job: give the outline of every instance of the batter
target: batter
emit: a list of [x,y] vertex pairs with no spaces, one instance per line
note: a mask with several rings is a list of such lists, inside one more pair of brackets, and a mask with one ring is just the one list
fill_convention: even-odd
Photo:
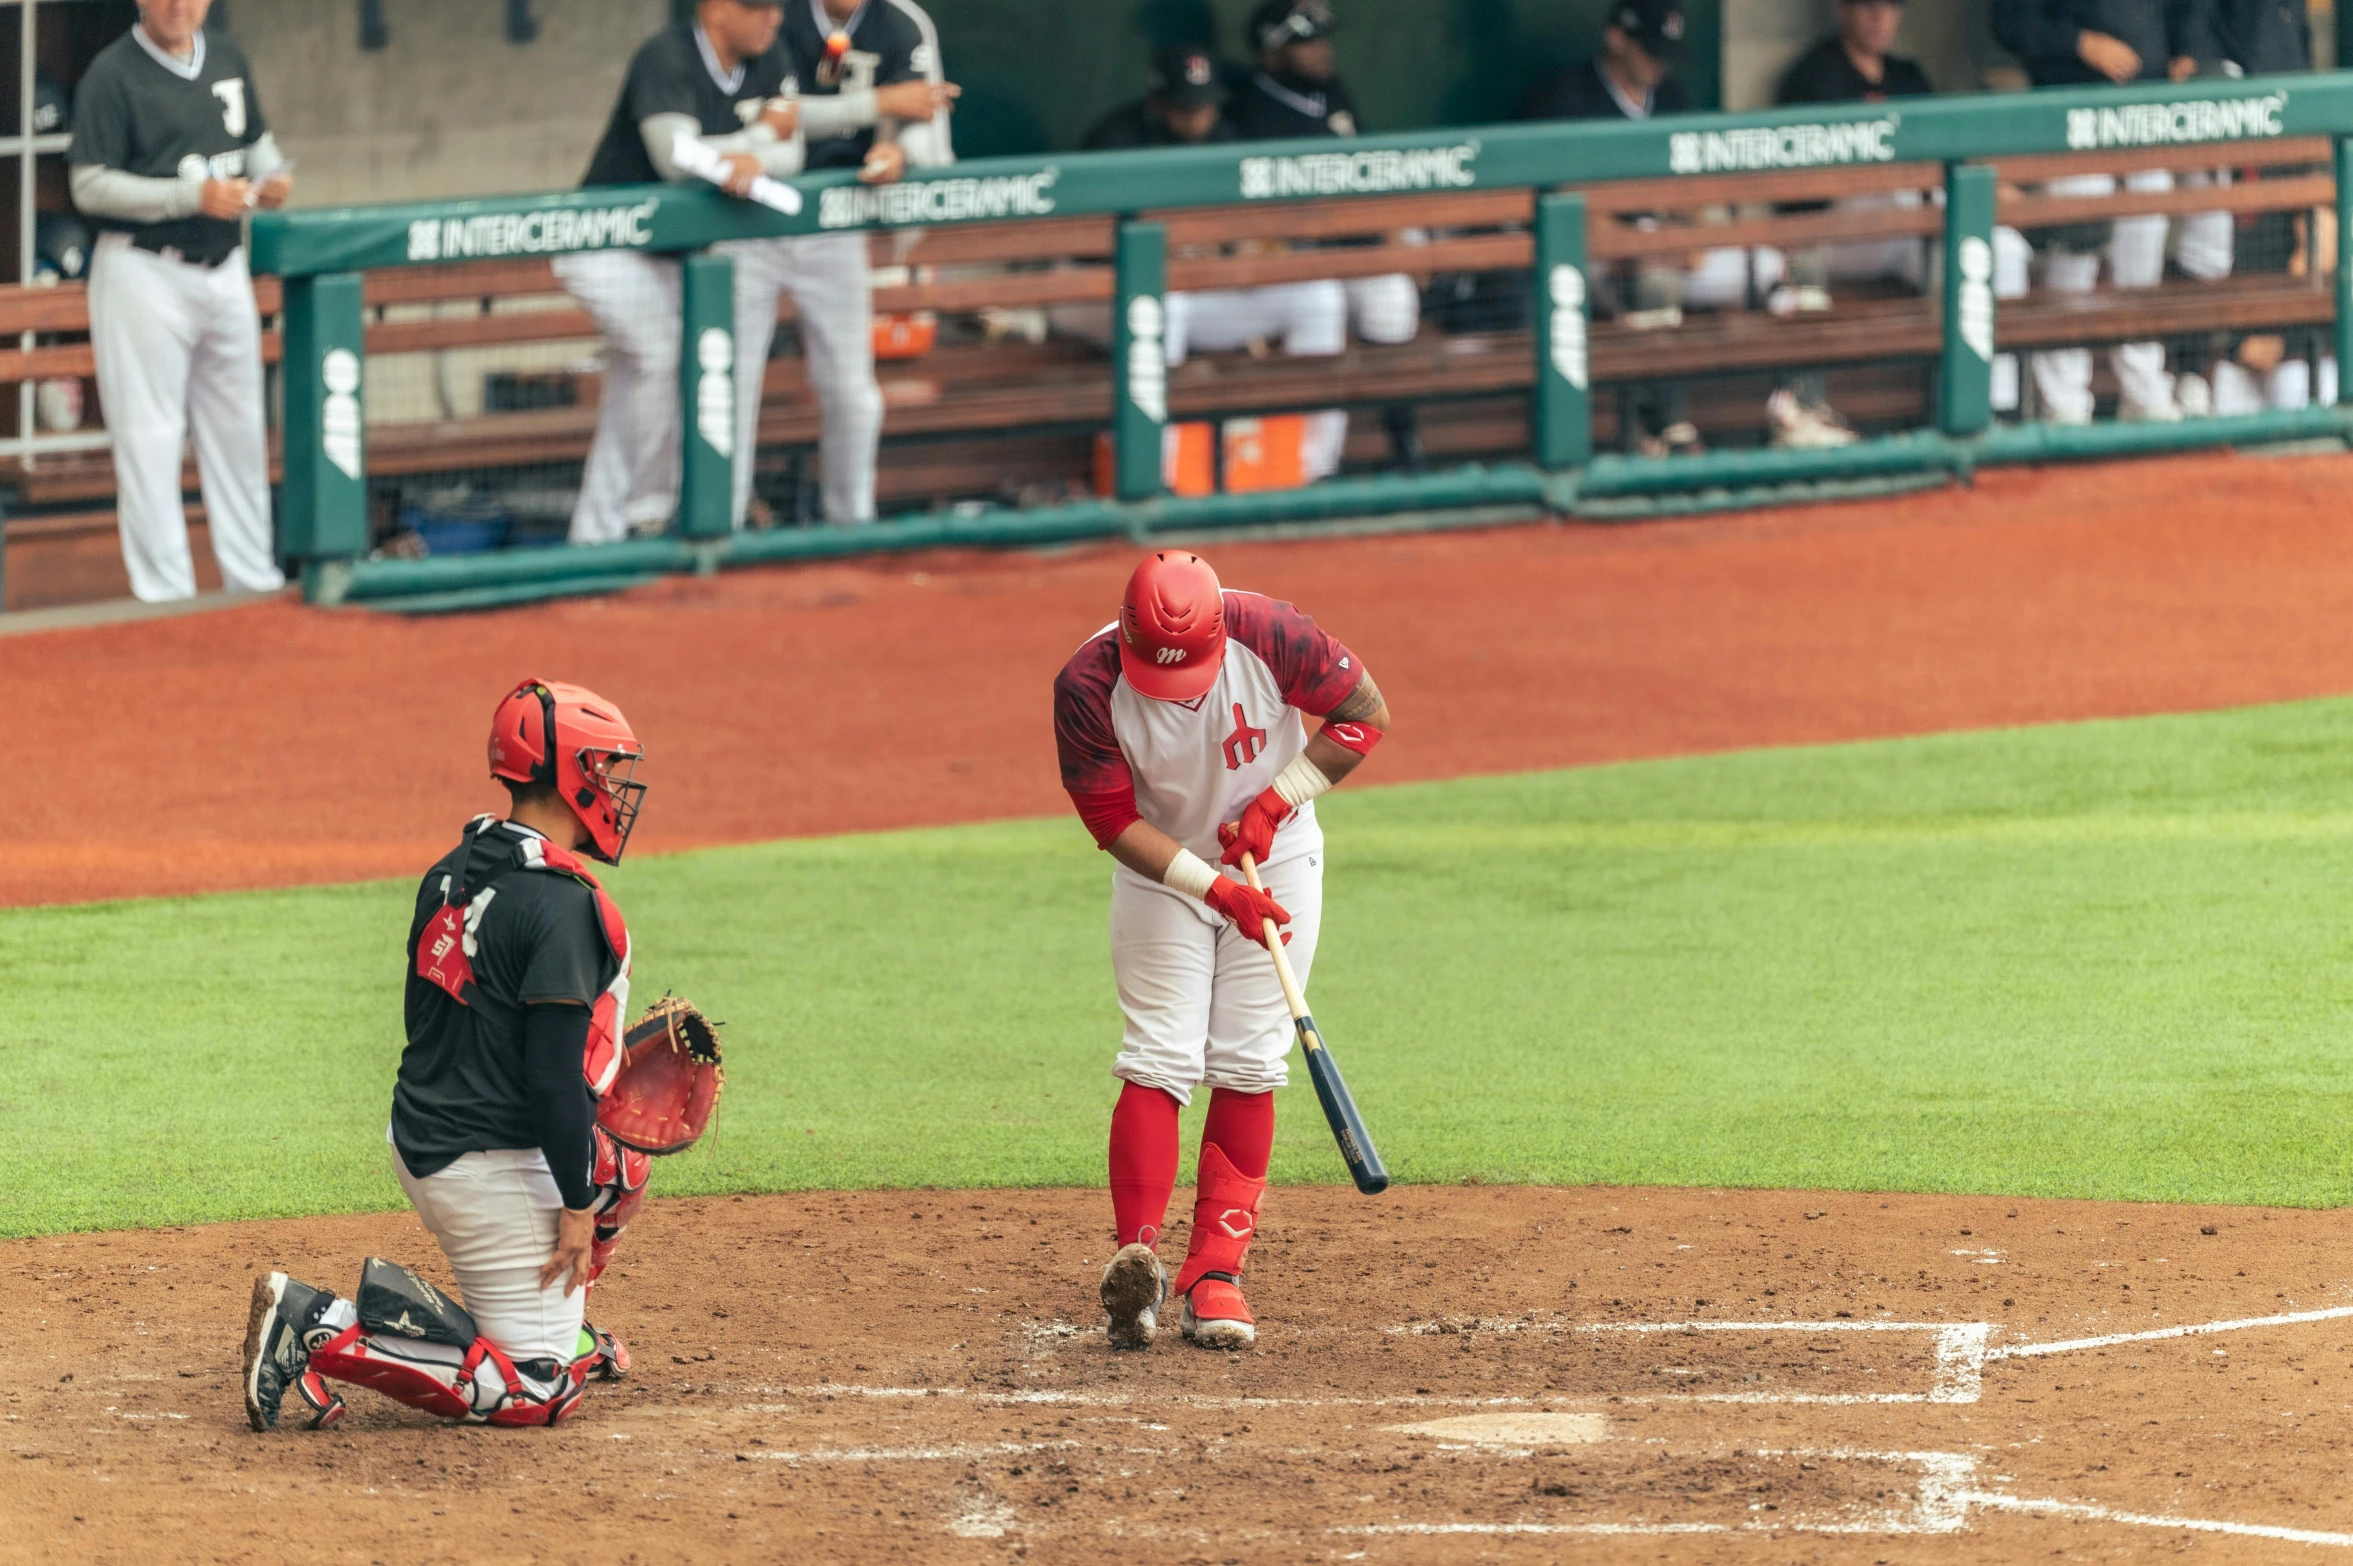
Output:
[[595,1123],[595,1100],[617,1073],[632,951],[622,916],[578,855],[618,863],[646,788],[633,775],[643,749],[618,709],[584,688],[531,680],[514,689],[494,712],[489,763],[512,797],[508,818],[478,817],[420,884],[408,945],[406,1036],[388,1130],[400,1183],[458,1279],[461,1305],[397,1263],[369,1258],[355,1300],[272,1273],[256,1281],[245,1351],[245,1402],[252,1427],[269,1431],[292,1409],[314,1430],[339,1421],[346,1406],[330,1382],[350,1382],[449,1419],[505,1425],[553,1425],[574,1410],[590,1377],[615,1378],[628,1368],[627,1348],[584,1323],[587,1295],[644,1192],[647,1157],[618,1145]]
[[291,169],[270,135],[245,57],[227,34],[204,30],[211,0],[140,0],[140,23],[99,53],[81,80],[68,159],[74,203],[102,230],[90,264],[89,301],[93,354],[115,460],[119,530],[132,591],[142,602],[187,599],[197,591],[182,502],[183,453],[192,434],[212,546],[226,586],[243,591],[275,591],[285,580],[274,558],[260,331],[241,227],[250,209],[281,207],[292,191]]
[[[1240,1284],[1266,1183],[1274,1126],[1274,1090],[1286,1084],[1292,1022],[1263,938],[1263,920],[1276,921],[1301,986],[1308,984],[1321,925],[1323,842],[1312,800],[1355,770],[1391,721],[1379,688],[1354,654],[1289,604],[1222,587],[1210,565],[1188,552],[1159,551],[1132,573],[1118,620],[1085,642],[1055,681],[1054,719],[1063,785],[1097,843],[1115,858],[1110,923],[1111,953],[1125,1027],[1113,1074],[1124,1081],[1109,1131],[1109,1177],[1118,1249],[1100,1283],[1114,1348],[1148,1348],[1167,1297],[1182,1299],[1181,1333],[1202,1347],[1235,1348],[1254,1342],[1255,1325]],[[1210,1088],[1187,1257],[1170,1281],[1155,1251],[1177,1176],[1179,1113],[1202,1084]],[[1264,892],[1246,885],[1238,868],[1245,852],[1259,865]],[[1311,738],[1301,715],[1325,720]]]

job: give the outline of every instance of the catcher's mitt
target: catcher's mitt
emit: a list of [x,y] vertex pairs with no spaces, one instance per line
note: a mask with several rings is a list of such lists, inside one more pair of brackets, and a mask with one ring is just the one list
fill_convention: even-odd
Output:
[[598,1105],[597,1122],[617,1141],[648,1154],[661,1155],[686,1150],[703,1134],[713,1115],[725,1081],[715,1026],[688,1001],[666,995],[625,1032],[619,1075]]

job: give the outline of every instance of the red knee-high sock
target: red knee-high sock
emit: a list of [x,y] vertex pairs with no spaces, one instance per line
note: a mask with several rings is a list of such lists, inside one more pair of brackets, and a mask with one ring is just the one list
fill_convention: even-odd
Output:
[[1179,1156],[1179,1104],[1168,1092],[1127,1081],[1113,1111],[1109,1141],[1109,1186],[1114,1207],[1117,1245],[1157,1243],[1175,1183]]
[[1220,1087],[1213,1090],[1201,1138],[1203,1146],[1217,1145],[1238,1174],[1253,1180],[1265,1178],[1270,1162],[1274,1123],[1274,1093],[1248,1094]]

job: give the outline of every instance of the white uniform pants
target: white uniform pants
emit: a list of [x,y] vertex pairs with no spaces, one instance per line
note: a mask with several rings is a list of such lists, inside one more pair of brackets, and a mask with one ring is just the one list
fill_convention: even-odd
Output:
[[872,299],[866,236],[852,233],[730,242],[714,248],[733,259],[736,327],[737,436],[734,455],[734,521],[741,528],[750,498],[764,376],[782,294],[793,294],[809,379],[820,407],[824,515],[834,523],[869,521],[876,515],[875,480],[884,407],[874,368]]
[[[1242,348],[1254,341],[1280,342],[1287,357],[1338,357],[1346,346],[1350,299],[1341,282],[1318,280],[1241,289],[1170,293],[1166,300],[1165,355],[1171,370],[1183,364],[1193,349],[1215,353]],[[1308,414],[1302,452],[1303,477],[1310,483],[1339,470],[1349,421],[1344,409]]]
[[[1184,1105],[1201,1083],[1254,1094],[1285,1085],[1293,1024],[1269,953],[1201,902],[1121,867],[1114,872],[1110,927],[1113,967],[1125,1022],[1122,1048],[1112,1068],[1115,1077],[1166,1091]],[[1263,868],[1262,878],[1274,900],[1292,916],[1287,954],[1303,990],[1308,985],[1320,927],[1322,846],[1320,842]]]
[[183,453],[192,434],[213,550],[226,586],[247,591],[275,591],[285,581],[274,560],[259,323],[244,249],[212,269],[136,248],[125,234],[108,233],[95,246],[89,287],[92,345],[117,477],[119,530],[132,591],[147,602],[191,598],[197,590],[182,501]]
[[568,537],[573,544],[605,544],[663,527],[677,510],[681,454],[679,354],[682,328],[680,267],[674,259],[614,249],[564,256],[552,262],[556,276],[592,316],[605,342],[599,415]]
[[584,1287],[566,1295],[563,1282],[542,1289],[538,1274],[554,1253],[562,1199],[541,1150],[470,1152],[428,1178],[413,1177],[395,1152],[395,1164],[402,1186],[427,1228],[436,1237],[458,1283],[462,1302],[482,1334],[513,1360],[553,1359],[568,1364],[576,1355],[588,1292]]
[[[2058,423],[2085,424],[2094,416],[2092,352],[2086,347],[2036,351],[2029,360],[2044,416]],[[2154,288],[2163,278],[2169,222],[2161,213],[2115,219],[2106,253],[2112,284],[2119,289]],[[2124,409],[2167,409],[2173,405],[2173,378],[2165,371],[2163,343],[2146,341],[2118,345],[2110,354]],[[2044,258],[2044,285],[2055,294],[2089,294],[2097,286],[2101,256],[2054,251]],[[1995,291],[1998,299],[2023,293],[2022,236],[2006,241],[1997,230]],[[2114,175],[2092,174],[2053,179],[2045,188],[2052,196],[2106,196],[2119,188]],[[2144,170],[2125,175],[2124,188],[2141,193],[2173,190],[2175,177],[2167,170]],[[2016,361],[1995,364],[1995,407],[2003,409],[2016,406]]]

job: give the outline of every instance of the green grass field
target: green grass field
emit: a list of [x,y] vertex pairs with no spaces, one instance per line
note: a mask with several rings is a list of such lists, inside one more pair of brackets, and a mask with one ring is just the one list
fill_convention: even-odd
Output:
[[[1341,793],[1323,806],[1332,852],[1315,1006],[1399,1179],[1813,1186],[2327,1205],[2347,1201],[2353,861],[2353,700],[2235,712],[1736,755]],[[657,1193],[879,1185],[1080,1184],[1098,1181],[1118,1024],[1104,936],[1108,865],[1069,819],[715,850],[629,864],[610,877],[638,936],[640,996],[677,988],[729,1023],[730,1085],[718,1135],[659,1170]],[[399,1206],[382,1132],[396,1055],[407,885],[386,884],[0,913],[0,1235]],[[1274,1173],[1286,1181],[1344,1178],[1301,1071],[1284,1107]]]

